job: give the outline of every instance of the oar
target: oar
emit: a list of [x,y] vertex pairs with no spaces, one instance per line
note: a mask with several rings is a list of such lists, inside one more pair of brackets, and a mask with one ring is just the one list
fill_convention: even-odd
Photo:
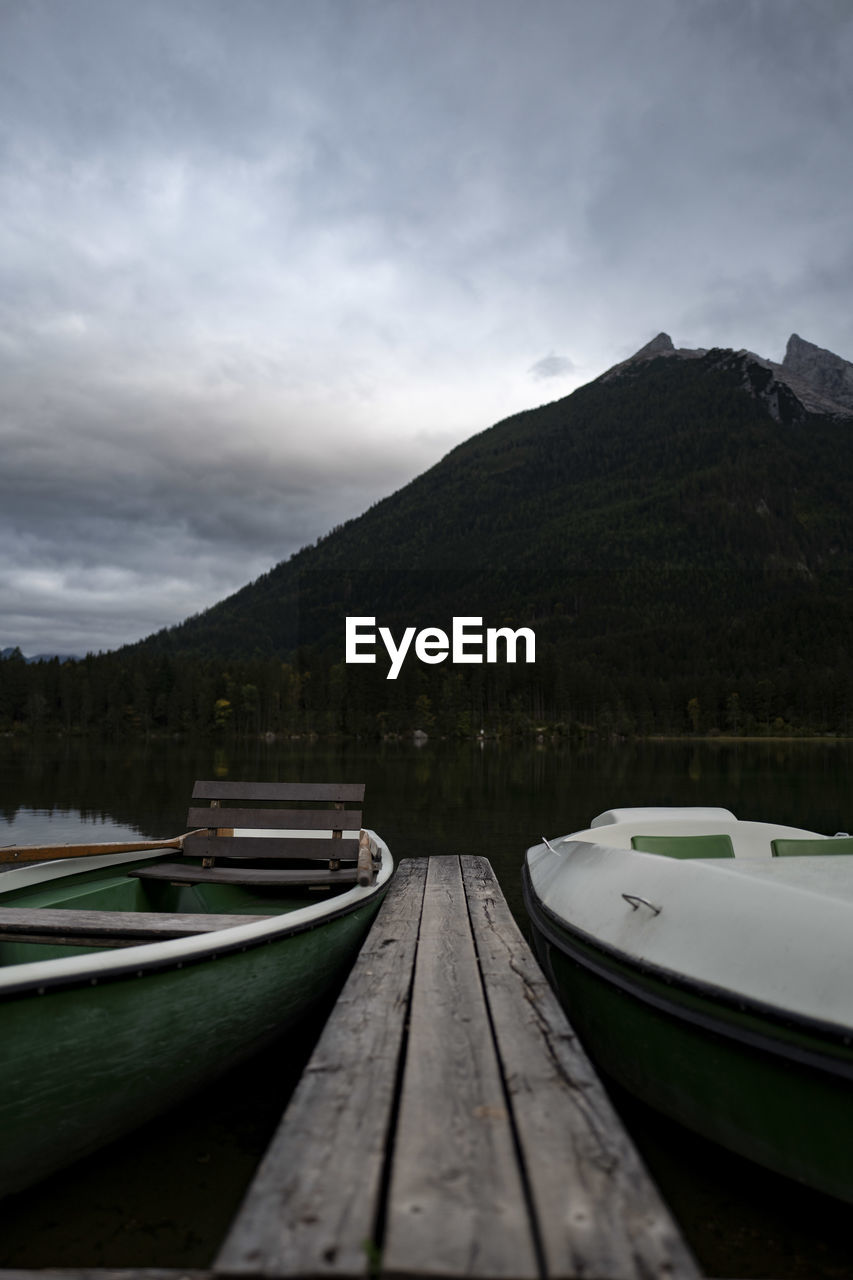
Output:
[[159,840],[143,840],[107,843],[28,846],[8,846],[0,849],[0,863],[12,863],[16,864],[61,858],[116,854],[126,852],[144,852],[150,850],[182,849],[184,841],[192,832],[174,838]]

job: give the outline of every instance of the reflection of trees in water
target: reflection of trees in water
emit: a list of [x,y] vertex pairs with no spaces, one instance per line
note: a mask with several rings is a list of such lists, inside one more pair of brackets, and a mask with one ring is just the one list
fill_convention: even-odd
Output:
[[199,778],[366,782],[365,822],[383,835],[397,858],[447,852],[470,852],[490,857],[513,909],[520,911],[519,874],[524,849],[541,838],[586,827],[594,815],[614,806],[711,804],[725,806],[744,818],[779,821],[830,833],[849,827],[848,787],[853,751],[849,743],[762,742],[733,744],[722,740],[631,743],[582,747],[551,741],[520,746],[494,741],[442,742],[432,738],[418,746],[412,740],[375,743],[242,740],[216,743],[137,742],[115,745],[68,739],[0,739],[0,789],[3,816],[12,823],[20,808],[77,811],[87,820],[111,820],[151,837],[174,835],[183,830],[194,781]]

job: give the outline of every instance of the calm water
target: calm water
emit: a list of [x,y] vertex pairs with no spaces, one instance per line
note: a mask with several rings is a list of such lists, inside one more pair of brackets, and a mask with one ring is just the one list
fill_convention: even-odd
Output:
[[[103,749],[63,741],[35,747],[7,740],[0,743],[0,844],[168,836],[182,832],[195,778],[366,781],[365,823],[383,834],[396,857],[455,852],[481,853],[491,860],[511,907],[524,927],[519,868],[527,845],[586,825],[595,814],[610,807],[645,804],[721,804],[744,818],[787,822],[825,832],[853,829],[850,783],[853,746],[839,743],[645,744],[584,751],[542,744],[526,748],[468,744],[245,744],[235,748],[154,744]],[[323,1022],[320,1016],[298,1041],[269,1051],[167,1118],[33,1191],[0,1203],[0,1266],[202,1266],[208,1264]],[[853,1277],[848,1210],[722,1153],[617,1094],[616,1102],[707,1274],[732,1277]]]

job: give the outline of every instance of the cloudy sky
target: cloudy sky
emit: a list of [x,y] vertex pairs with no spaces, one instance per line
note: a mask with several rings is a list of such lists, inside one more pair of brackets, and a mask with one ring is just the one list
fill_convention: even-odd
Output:
[[851,211],[853,112],[853,9],[848,0],[30,0],[0,0],[0,647],[85,653],[139,638],[206,607],[429,467],[453,445],[511,413],[567,394],[666,329],[678,345],[746,347],[779,360],[790,332],[853,358]]

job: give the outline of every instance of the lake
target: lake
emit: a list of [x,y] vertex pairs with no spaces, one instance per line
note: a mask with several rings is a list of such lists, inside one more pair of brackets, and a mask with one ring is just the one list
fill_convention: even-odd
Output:
[[[620,744],[586,749],[546,741],[521,747],[495,743],[309,743],[301,741],[224,744],[132,743],[104,746],[67,740],[36,743],[0,740],[0,844],[171,837],[183,831],[193,783],[198,778],[366,782],[365,823],[385,837],[396,858],[462,852],[488,856],[516,918],[526,929],[519,872],[528,845],[586,826],[594,815],[613,806],[720,804],[744,818],[784,822],[821,831],[852,830],[850,786],[853,743],[780,741],[737,743],[715,740]],[[297,1040],[276,1046],[149,1128],[21,1195],[0,1202],[0,1266],[198,1267],[208,1265],[323,1023],[320,1015]],[[614,1100],[707,1275],[809,1279],[853,1276],[853,1247],[849,1242],[849,1209],[719,1151],[614,1091]]]

